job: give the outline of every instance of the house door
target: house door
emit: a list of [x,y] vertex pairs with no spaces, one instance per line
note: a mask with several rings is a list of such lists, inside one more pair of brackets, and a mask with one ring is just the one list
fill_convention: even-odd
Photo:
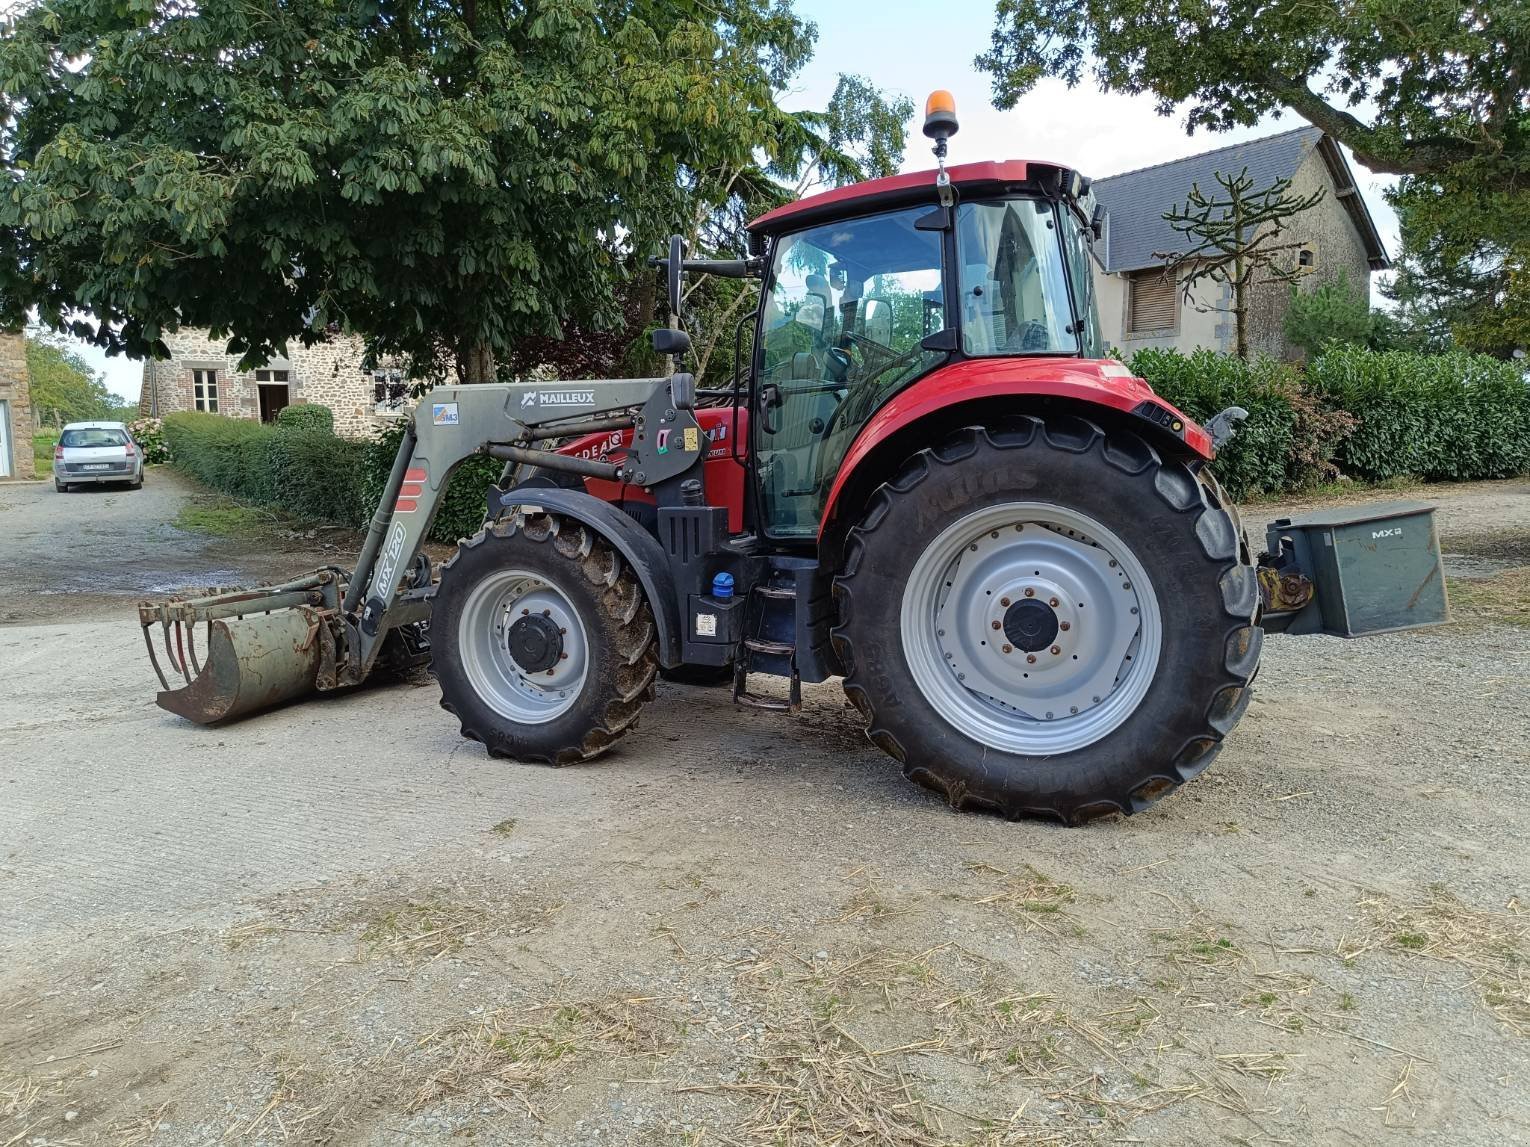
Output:
[[290,399],[289,385],[285,383],[260,383],[258,386],[260,417],[263,422],[274,422],[280,410],[289,405]]
[[0,400],[0,478],[9,478],[12,474],[11,449],[10,410],[8,400]]

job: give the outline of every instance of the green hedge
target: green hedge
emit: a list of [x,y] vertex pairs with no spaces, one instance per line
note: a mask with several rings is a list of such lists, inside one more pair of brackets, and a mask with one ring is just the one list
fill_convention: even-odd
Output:
[[1308,367],[1308,384],[1325,403],[1354,413],[1359,427],[1342,443],[1337,460],[1345,473],[1372,481],[1413,474],[1429,480],[1470,480],[1512,476],[1530,470],[1530,390],[1517,364],[1462,352],[1428,356],[1401,351],[1375,352],[1355,347],[1334,347]]
[[1130,368],[1189,416],[1202,422],[1229,405],[1243,406],[1250,414],[1210,467],[1235,498],[1294,489],[1340,475],[1373,481],[1410,475],[1428,480],[1465,480],[1503,477],[1530,471],[1530,391],[1515,364],[1464,353],[1429,355],[1337,345],[1303,368],[1263,358],[1248,362],[1202,349],[1187,355],[1171,350],[1140,350],[1127,361]]
[[[485,491],[489,485],[498,483],[504,464],[485,457],[474,457],[462,463],[453,474],[430,533],[430,539],[446,544],[452,544],[477,532],[486,516]],[[403,425],[395,424],[382,431],[369,445],[362,481],[363,499],[368,507],[375,507],[385,485],[403,433]]]
[[[340,438],[323,429],[274,425],[204,413],[177,413],[164,418],[164,435],[175,465],[212,488],[247,501],[275,506],[298,517],[357,527],[366,526],[381,496],[402,432],[402,426],[390,428],[369,442]],[[432,526],[430,539],[450,544],[476,532],[484,519],[484,489],[499,478],[502,464],[475,458],[463,464],[453,475],[441,509]]]
[[320,405],[308,403],[300,403],[284,407],[277,413],[277,423],[280,428],[289,429],[321,430],[332,434],[334,425],[333,412],[328,408]]

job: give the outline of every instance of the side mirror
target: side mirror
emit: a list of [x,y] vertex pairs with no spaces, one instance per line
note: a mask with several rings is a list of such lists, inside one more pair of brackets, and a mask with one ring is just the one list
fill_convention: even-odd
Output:
[[681,311],[683,262],[685,250],[685,241],[681,235],[671,235],[669,243],[669,255],[667,265],[667,281],[669,308],[670,313],[675,316],[677,321]]

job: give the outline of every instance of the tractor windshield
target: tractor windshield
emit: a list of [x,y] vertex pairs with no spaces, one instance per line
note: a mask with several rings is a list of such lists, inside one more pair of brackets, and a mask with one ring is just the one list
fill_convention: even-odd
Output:
[[768,533],[780,537],[813,537],[839,463],[854,436],[884,400],[946,359],[943,352],[922,350],[921,339],[946,327],[941,231],[916,230],[915,221],[930,212],[928,206],[828,224],[778,240],[762,316],[762,372],[759,384],[760,416],[754,421]]

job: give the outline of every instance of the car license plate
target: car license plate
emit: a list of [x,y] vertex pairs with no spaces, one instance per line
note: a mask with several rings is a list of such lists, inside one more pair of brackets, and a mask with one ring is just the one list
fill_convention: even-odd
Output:
[[107,463],[84,464],[84,469],[93,471],[108,470],[112,468],[112,464]]

